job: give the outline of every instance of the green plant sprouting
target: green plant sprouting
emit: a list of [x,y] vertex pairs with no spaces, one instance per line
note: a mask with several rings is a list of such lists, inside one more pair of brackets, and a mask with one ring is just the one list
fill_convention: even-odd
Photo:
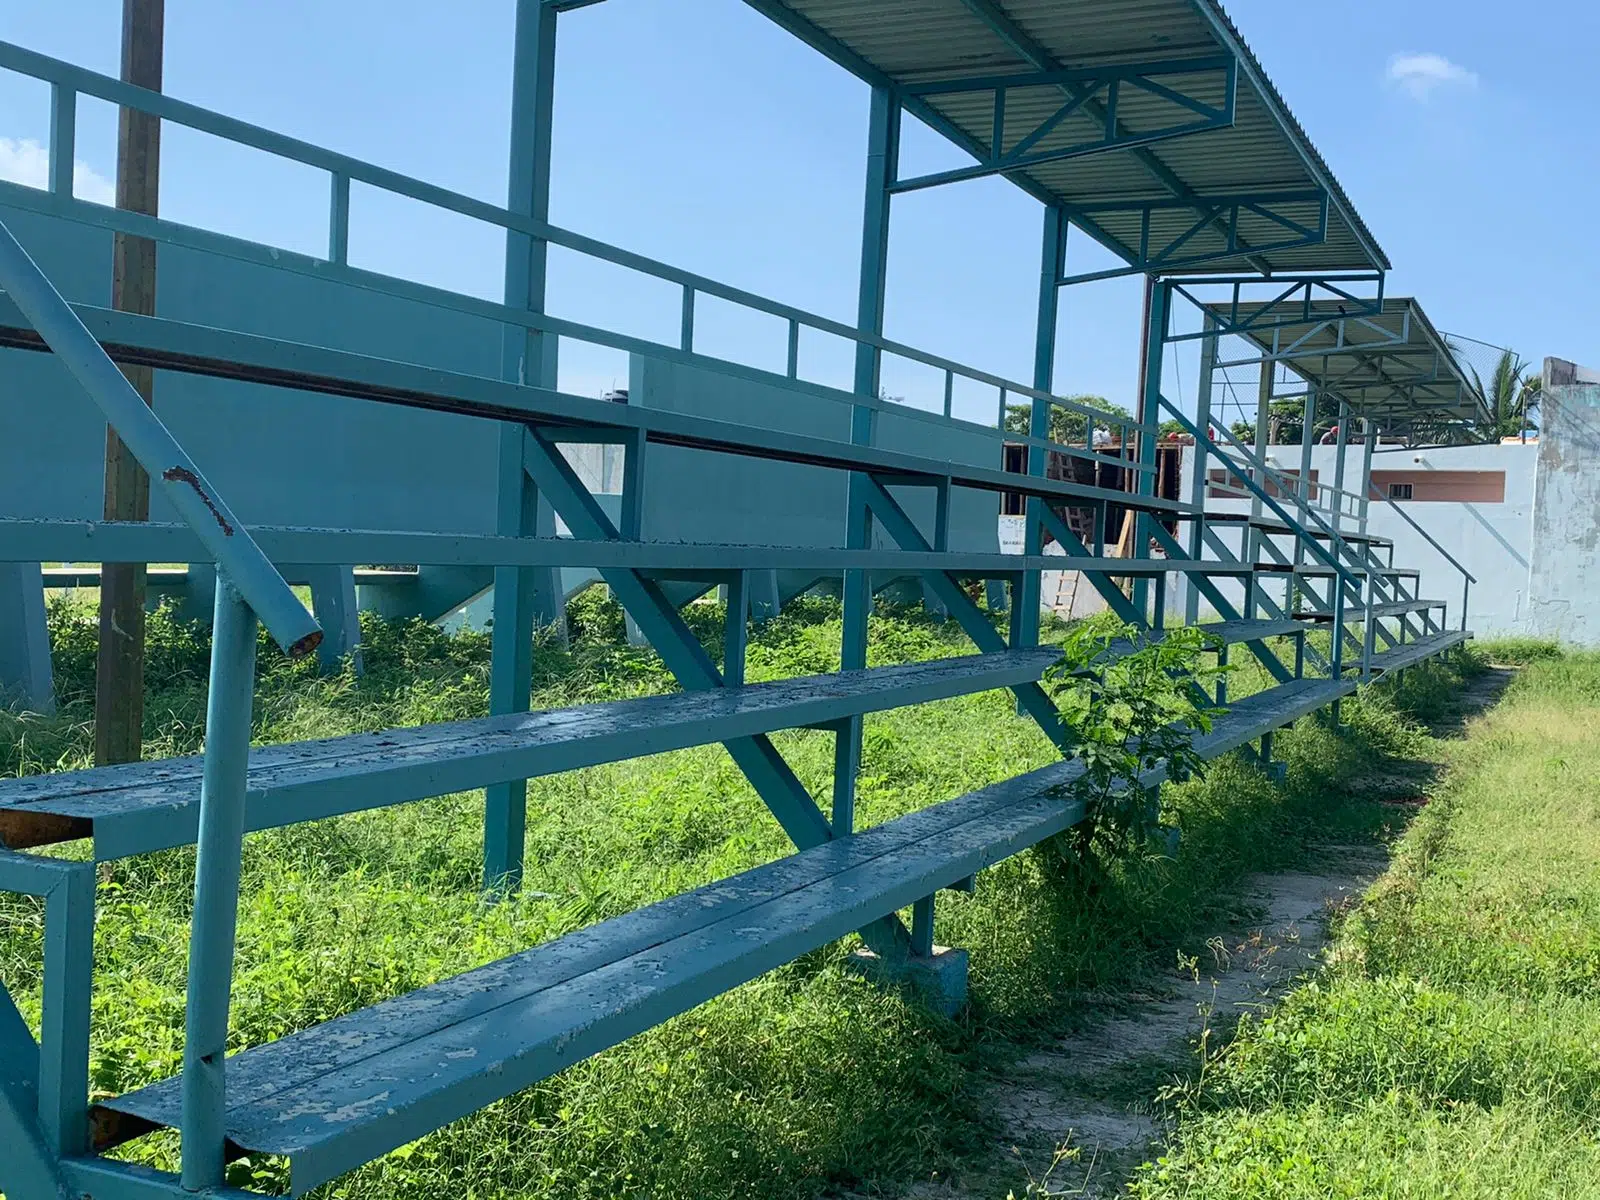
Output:
[[1163,777],[1177,784],[1204,774],[1205,764],[1193,747],[1194,735],[1208,732],[1221,709],[1210,702],[1204,688],[1228,670],[1207,657],[1219,643],[1199,627],[1180,627],[1155,635],[1134,625],[1097,621],[1072,627],[1063,639],[1063,657],[1046,679],[1084,770],[1071,786],[1086,804],[1086,818],[1071,835],[1080,859],[1093,853],[1122,854],[1144,848],[1160,828],[1158,789]]

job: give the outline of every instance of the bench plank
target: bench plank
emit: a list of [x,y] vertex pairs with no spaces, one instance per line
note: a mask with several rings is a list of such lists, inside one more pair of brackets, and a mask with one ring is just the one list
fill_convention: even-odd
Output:
[[[610,997],[616,967],[649,958],[649,978],[667,977],[655,967],[678,959],[689,943],[698,949],[688,960],[699,963],[707,948],[737,951],[739,977],[703,983],[691,1005],[841,936],[1076,821],[1082,810],[1060,789],[1080,772],[1074,765],[1059,763],[905,817],[588,928],[493,964],[235,1056],[228,1060],[229,1138],[243,1148],[291,1154],[313,1145],[340,1123],[319,1118],[290,1138],[265,1131],[274,1123],[293,1122],[302,1093],[357,1088],[394,1072],[393,1056],[428,1052],[429,1040],[453,1031],[477,1032],[482,1022],[545,993],[557,995],[538,1004],[549,1010],[588,988]],[[138,1122],[121,1128],[102,1119],[103,1141],[114,1141],[152,1125],[176,1125],[182,1107],[179,1077],[98,1105],[101,1112],[131,1116]],[[513,1086],[497,1075],[485,1085],[505,1095],[605,1046],[578,1051],[557,1049],[558,1064]],[[484,1056],[447,1057],[461,1082],[487,1068]],[[343,1101],[321,1112],[352,1114],[348,1125],[358,1125],[359,1101]],[[671,1015],[665,1011],[603,1043],[608,1046]],[[595,1004],[579,1003],[568,1016],[581,1024],[592,1019]],[[368,1153],[382,1153],[418,1134],[402,1131],[398,1140]],[[330,1174],[305,1184],[297,1162],[295,1187],[312,1186]],[[417,1077],[439,1080],[438,1063]],[[489,1101],[474,1100],[458,1116]]]
[[[715,691],[682,693],[258,748],[250,752],[246,828],[256,830],[467,790],[502,780],[548,774],[1038,680],[1059,657],[1059,649],[1041,647],[817,676]],[[14,848],[29,837],[28,818],[85,823],[93,830],[97,859],[115,858],[193,842],[197,827],[202,757],[194,757],[0,781],[0,838]]]
[[[1453,647],[1469,640],[1472,635],[1467,631],[1456,630],[1427,636],[1411,642],[1400,644],[1389,650],[1374,655],[1371,661],[1372,672],[1379,673],[1404,668],[1441,654]],[[1349,670],[1360,670],[1360,662],[1346,665]]]
[[[540,1079],[1062,830],[1082,818],[1067,785],[1082,773],[1077,763],[1058,763],[599,924],[459,976],[240,1054],[228,1060],[228,1136],[239,1148],[290,1156],[295,1190],[300,1192]],[[1215,757],[1354,690],[1355,682],[1305,679],[1239,700],[1196,745],[1203,757]],[[181,1079],[173,1078],[96,1106],[101,1140],[105,1145],[180,1119]],[[1157,767],[1143,781],[1158,783],[1165,771]]]

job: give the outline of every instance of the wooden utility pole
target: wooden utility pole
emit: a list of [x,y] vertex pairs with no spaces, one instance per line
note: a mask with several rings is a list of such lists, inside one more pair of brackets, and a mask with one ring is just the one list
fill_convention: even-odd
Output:
[[[97,764],[137,761],[141,757],[144,680],[146,564],[102,564],[95,725],[95,757]],[[154,216],[158,214],[160,118],[124,106],[119,112],[116,200],[118,208]],[[123,0],[121,47],[121,80],[152,91],[161,91],[164,30],[164,0]],[[156,296],[156,244],[148,238],[114,234],[112,308],[122,311],[154,316]],[[104,518],[109,521],[147,521],[149,514],[149,479],[117,434],[108,426],[105,468]],[[153,371],[148,367],[123,366],[124,373],[148,405],[153,403]]]

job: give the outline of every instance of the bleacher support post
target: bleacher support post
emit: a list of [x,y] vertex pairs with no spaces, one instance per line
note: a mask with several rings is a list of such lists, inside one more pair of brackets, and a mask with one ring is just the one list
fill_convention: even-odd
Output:
[[1358,525],[1359,532],[1365,535],[1368,531],[1368,525],[1371,491],[1371,476],[1372,460],[1376,443],[1380,434],[1377,426],[1370,418],[1362,417],[1363,455],[1359,483],[1357,490],[1359,496]]
[[[1146,337],[1141,368],[1141,392],[1139,397],[1137,419],[1142,427],[1138,437],[1136,492],[1142,496],[1154,496],[1156,492],[1157,435],[1154,431],[1160,422],[1160,413],[1164,351],[1170,317],[1171,285],[1148,278],[1145,323]],[[1154,517],[1142,511],[1135,514],[1135,557],[1142,558],[1148,556]],[[1149,580],[1141,578],[1134,581],[1133,598],[1135,606],[1141,614],[1149,613]]]
[[[542,221],[548,219],[557,10],[541,0],[518,0],[514,43],[508,210]],[[526,711],[530,700],[534,627],[560,621],[562,594],[553,570],[498,567],[495,572],[490,706],[493,714]],[[527,781],[516,780],[486,788],[483,886],[488,892],[509,893],[521,883]],[[522,537],[554,532],[554,523],[524,467],[524,426],[507,421],[500,428],[497,533]],[[545,240],[511,230],[506,235],[505,303],[541,314],[544,307],[548,250]],[[532,386],[554,388],[557,376],[557,338],[519,326],[506,326],[503,336],[502,377]]]
[[[898,173],[901,115],[898,97],[887,88],[875,87],[871,93],[857,325],[862,334],[875,338],[883,334],[892,185]],[[854,715],[840,723],[836,732],[831,819],[835,837],[853,834],[855,787],[861,759],[862,718]],[[868,622],[872,605],[871,574],[864,570],[846,570],[843,579],[842,669],[860,669],[866,665]],[[881,377],[881,351],[865,340],[856,344],[854,395],[872,402],[851,406],[851,443],[871,446],[876,434],[876,403]],[[872,518],[861,474],[852,472],[847,485],[846,548],[869,549],[872,538]]]
[[54,711],[53,678],[42,574],[39,563],[0,562],[0,702],[19,697],[34,711],[49,713]]
[[[1258,398],[1253,444],[1255,461],[1260,465],[1251,469],[1258,486],[1264,489],[1271,486],[1265,470],[1269,453],[1271,426],[1271,405],[1275,388],[1275,364],[1270,356],[1264,356],[1259,369]],[[1246,527],[1243,552],[1247,562],[1259,561],[1261,537],[1260,531],[1251,525]],[[1263,500],[1259,494],[1252,494],[1251,521],[1259,521],[1264,515]],[[1252,593],[1259,582],[1252,578],[1250,584]],[[1253,615],[1253,608],[1247,604],[1246,616]]]
[[1348,443],[1348,426],[1351,419],[1351,412],[1348,404],[1342,400],[1339,404],[1335,459],[1334,486],[1341,491],[1332,512],[1331,525],[1335,531],[1341,530],[1344,514],[1344,497],[1342,493],[1347,490],[1345,483]]
[[245,815],[246,777],[251,729],[257,633],[256,615],[225,574],[218,572],[197,850],[194,912],[187,977],[181,1142],[183,1188],[196,1191],[220,1186],[225,1178],[225,1098],[224,1075]]
[[[1063,207],[1049,206],[1044,209],[1033,387],[1040,392],[1052,393],[1059,315],[1059,297],[1070,223]],[[1037,644],[1040,621],[1042,572],[1024,572],[1018,594],[1014,646]],[[1043,498],[1028,497],[1024,511],[1024,554],[1037,555],[1043,554]],[[1029,434],[1032,438],[1052,440],[1051,431],[1052,404],[1046,398],[1034,397],[1030,406]],[[1047,475],[1050,450],[1032,444],[1026,454],[1028,474],[1041,479]],[[1087,444],[1092,445],[1092,430],[1086,429]]]

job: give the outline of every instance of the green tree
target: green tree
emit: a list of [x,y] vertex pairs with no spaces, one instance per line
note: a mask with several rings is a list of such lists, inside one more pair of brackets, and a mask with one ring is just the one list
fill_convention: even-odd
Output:
[[[1063,445],[1087,444],[1087,429],[1089,418],[1083,413],[1056,405],[1051,408],[1049,439]],[[1127,421],[1133,419],[1129,411],[1102,396],[1089,394],[1078,394],[1067,397],[1072,403],[1101,411],[1116,420]],[[1005,432],[1027,435],[1030,427],[1031,403],[1008,404],[1005,417]],[[1107,422],[1097,422],[1098,428],[1107,428]]]
[[1527,429],[1536,427],[1535,419],[1542,391],[1542,377],[1532,373],[1532,365],[1507,348],[1501,353],[1487,386],[1475,368],[1470,368],[1475,382],[1488,400],[1491,417],[1490,423],[1482,427],[1483,441],[1494,442],[1507,437],[1517,437]]

